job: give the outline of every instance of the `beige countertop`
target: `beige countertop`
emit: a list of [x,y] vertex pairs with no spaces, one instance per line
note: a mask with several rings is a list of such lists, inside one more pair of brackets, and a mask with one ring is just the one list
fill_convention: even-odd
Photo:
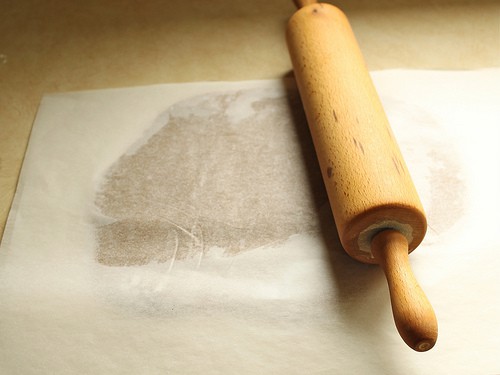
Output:
[[[15,190],[30,132],[41,98],[46,93],[191,81],[264,79],[280,77],[289,73],[291,69],[284,37],[285,23],[295,9],[291,0],[265,0],[243,1],[238,0],[102,1],[69,2],[61,0],[47,2],[0,0],[0,122],[0,233],[2,233]],[[345,11],[350,20],[370,70],[394,68],[450,69],[472,69],[500,66],[500,1],[406,0],[343,0],[334,3]]]

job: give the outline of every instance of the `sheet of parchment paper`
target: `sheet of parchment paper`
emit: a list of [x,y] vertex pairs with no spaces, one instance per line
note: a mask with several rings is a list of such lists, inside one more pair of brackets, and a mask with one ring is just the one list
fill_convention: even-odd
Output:
[[500,69],[464,72],[384,71],[372,75],[428,215],[429,227],[426,239],[410,257],[414,271],[434,307],[439,321],[439,338],[434,350],[419,354],[406,347],[394,327],[384,274],[378,267],[358,263],[347,256],[340,247],[296,89],[291,81],[220,82],[179,84],[45,95],[34,125],[19,184],[0,250],[0,374],[467,374],[500,374],[500,236]]

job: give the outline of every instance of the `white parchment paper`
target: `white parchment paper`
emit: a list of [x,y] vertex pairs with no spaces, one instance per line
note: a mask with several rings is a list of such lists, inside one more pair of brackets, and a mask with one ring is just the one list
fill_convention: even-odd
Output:
[[410,257],[416,275],[434,307],[439,321],[439,339],[434,349],[416,354],[401,341],[393,324],[388,293],[383,274],[378,267],[361,264],[348,257],[339,246],[328,206],[317,180],[317,168],[307,154],[310,150],[293,83],[280,81],[190,83],[46,95],[42,100],[32,133],[19,184],[0,249],[0,373],[5,374],[431,374],[500,374],[500,272],[500,144],[500,69],[462,72],[385,71],[372,74],[390,121],[427,212],[430,226],[425,240]]

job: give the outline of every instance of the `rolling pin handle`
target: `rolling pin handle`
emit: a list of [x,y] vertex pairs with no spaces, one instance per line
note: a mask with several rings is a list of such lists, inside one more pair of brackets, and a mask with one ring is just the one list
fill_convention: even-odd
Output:
[[317,1],[315,0],[294,0],[294,2],[298,9],[299,9],[308,5],[317,3]]
[[430,303],[418,283],[410,267],[408,256],[408,243],[406,237],[397,231],[388,229],[380,232],[374,236],[371,243],[373,255],[382,268],[387,278],[395,324],[403,340],[414,350],[422,352],[431,349],[436,342],[438,330],[436,316]]

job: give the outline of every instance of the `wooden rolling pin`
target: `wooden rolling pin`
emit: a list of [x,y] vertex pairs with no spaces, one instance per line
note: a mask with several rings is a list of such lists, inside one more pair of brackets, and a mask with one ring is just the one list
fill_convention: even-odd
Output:
[[419,245],[425,234],[427,225],[424,211],[375,89],[348,21],[343,12],[334,6],[313,1],[294,1],[299,9],[290,19],[287,28],[287,41],[295,76],[304,107],[331,206],[342,245],[350,256],[362,262],[380,264],[387,278],[395,324],[403,340],[414,350],[425,351],[433,347],[437,338],[437,321],[431,305],[415,279],[409,264],[408,254]]

